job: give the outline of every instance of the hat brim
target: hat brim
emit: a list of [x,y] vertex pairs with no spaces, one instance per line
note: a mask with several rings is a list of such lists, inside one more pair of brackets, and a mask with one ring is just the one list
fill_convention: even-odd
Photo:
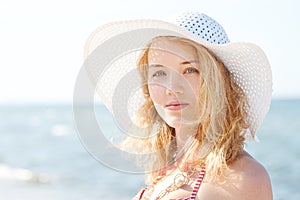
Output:
[[[105,105],[114,115],[118,115],[114,112],[124,112],[119,109],[125,106],[128,114],[128,109],[137,110],[143,101],[143,95],[137,86],[140,82],[139,75],[135,73],[136,64],[141,52],[152,39],[159,36],[175,36],[189,39],[204,46],[216,55],[225,65],[233,76],[234,80],[243,90],[249,99],[250,110],[247,110],[249,116],[248,120],[250,124],[248,139],[254,139],[256,132],[266,115],[270,106],[272,95],[272,74],[268,60],[262,49],[255,44],[243,42],[236,42],[224,44],[213,44],[203,40],[184,29],[173,24],[159,20],[133,20],[129,21],[122,21],[110,23],[102,26],[97,29],[91,34],[86,43],[84,55],[85,55],[85,61],[84,65],[92,81],[95,85],[98,94]],[[121,98],[126,100],[114,109],[114,103],[116,98]],[[135,97],[133,102],[131,97],[133,94]],[[130,82],[124,85],[129,79]],[[130,89],[130,94],[127,93]]]

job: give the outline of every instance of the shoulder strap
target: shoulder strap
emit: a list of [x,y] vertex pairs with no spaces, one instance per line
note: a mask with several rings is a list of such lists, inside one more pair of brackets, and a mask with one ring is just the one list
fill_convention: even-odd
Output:
[[205,171],[206,171],[205,165],[204,165],[199,173],[197,178],[196,181],[195,185],[189,198],[189,199],[194,200],[195,200],[200,187],[202,182],[205,175]]

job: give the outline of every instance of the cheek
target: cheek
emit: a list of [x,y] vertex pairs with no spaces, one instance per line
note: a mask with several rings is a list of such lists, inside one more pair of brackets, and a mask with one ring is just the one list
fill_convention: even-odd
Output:
[[164,100],[165,89],[163,87],[155,85],[149,85],[148,87],[150,95],[151,98],[154,103],[162,105]]
[[191,79],[189,82],[192,92],[196,95],[197,98],[199,94],[199,92],[200,82],[198,78],[193,78],[195,79]]

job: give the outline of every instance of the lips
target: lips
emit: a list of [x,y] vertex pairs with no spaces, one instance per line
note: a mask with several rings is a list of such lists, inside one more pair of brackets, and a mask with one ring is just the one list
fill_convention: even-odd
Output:
[[188,103],[178,102],[172,102],[168,103],[165,107],[166,109],[176,111],[176,110],[180,110],[186,107],[187,105],[188,107]]

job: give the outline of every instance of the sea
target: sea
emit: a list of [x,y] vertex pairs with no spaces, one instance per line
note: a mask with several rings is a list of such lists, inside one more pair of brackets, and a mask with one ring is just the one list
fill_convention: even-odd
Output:
[[[72,104],[25,104],[21,105],[1,104],[0,109],[0,200],[102,200],[130,200],[144,185],[143,174],[137,174],[120,171],[103,164],[91,154],[83,144],[75,125],[73,108]],[[254,157],[265,166],[270,176],[273,189],[274,200],[300,200],[300,99],[273,99],[269,112],[257,133],[260,142],[248,142],[245,149]]]

